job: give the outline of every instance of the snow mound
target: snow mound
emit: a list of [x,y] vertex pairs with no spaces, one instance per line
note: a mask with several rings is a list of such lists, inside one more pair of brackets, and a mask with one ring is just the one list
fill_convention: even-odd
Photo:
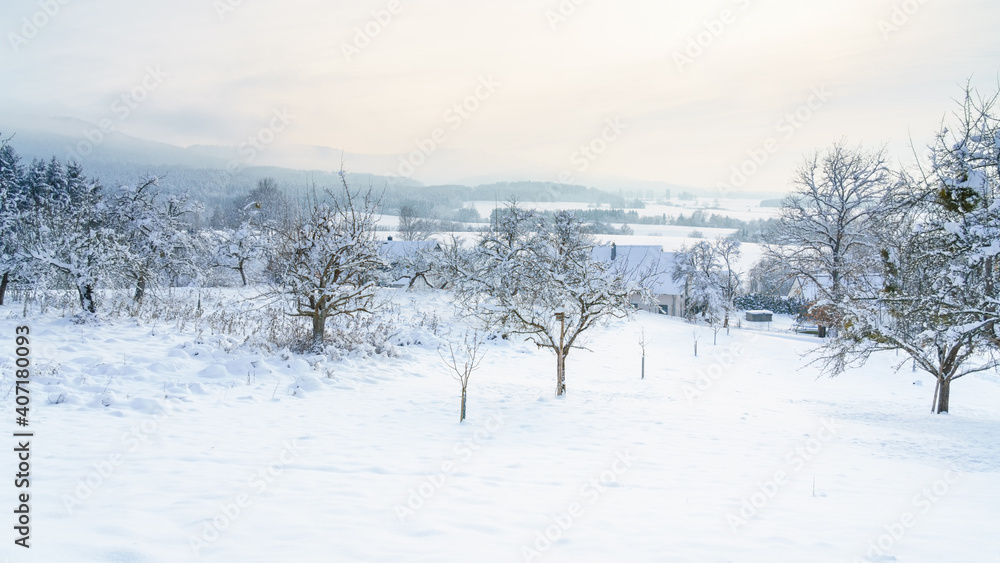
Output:
[[301,375],[296,378],[295,382],[288,387],[289,394],[296,396],[301,396],[308,392],[319,391],[323,386],[322,382],[317,378],[309,375]]
[[211,364],[197,374],[201,377],[211,379],[219,379],[231,376],[224,366],[217,364]]

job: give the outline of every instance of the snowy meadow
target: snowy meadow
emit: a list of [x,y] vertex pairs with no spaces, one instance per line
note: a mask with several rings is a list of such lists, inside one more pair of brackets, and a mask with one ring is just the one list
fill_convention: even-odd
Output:
[[[4,305],[0,333],[9,344],[18,325],[31,327],[35,373],[32,382],[32,559],[6,550],[12,561],[978,561],[997,561],[1000,545],[993,531],[1000,504],[1000,453],[995,446],[999,423],[1000,378],[976,375],[955,388],[956,410],[949,416],[931,414],[932,377],[892,367],[897,358],[890,353],[838,378],[824,378],[799,355],[817,346],[817,338],[790,332],[791,318],[731,330],[712,345],[709,328],[645,311],[597,330],[567,361],[567,393],[557,400],[552,393],[553,353],[516,340],[489,339],[480,369],[470,378],[467,421],[458,424],[460,386],[451,378],[437,350],[466,329],[443,292],[387,290],[398,315],[385,351],[361,345],[339,358],[264,349],[210,327],[211,312],[242,305],[239,294],[229,291],[202,294],[203,318],[150,323],[111,319],[80,325],[56,311],[22,317],[23,306]],[[645,379],[641,379],[640,332],[646,336]],[[191,307],[198,294],[179,292],[173,298]],[[700,354],[693,356],[693,331],[702,331]],[[9,454],[3,458],[5,474],[17,472]],[[9,402],[12,382],[5,378],[3,391]],[[16,357],[8,344],[3,365]]]

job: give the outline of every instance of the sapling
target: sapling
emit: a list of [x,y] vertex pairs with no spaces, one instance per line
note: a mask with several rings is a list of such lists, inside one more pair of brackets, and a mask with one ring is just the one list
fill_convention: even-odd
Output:
[[639,343],[642,352],[641,365],[641,379],[644,379],[645,369],[645,364],[646,348],[649,342],[647,340],[645,334],[644,329],[641,329]]
[[467,386],[472,373],[478,368],[485,354],[481,349],[483,339],[479,332],[475,331],[471,336],[466,332],[462,344],[458,345],[448,342],[449,353],[448,357],[439,349],[439,355],[447,366],[454,372],[453,376],[462,386],[460,417],[460,423],[466,418]]

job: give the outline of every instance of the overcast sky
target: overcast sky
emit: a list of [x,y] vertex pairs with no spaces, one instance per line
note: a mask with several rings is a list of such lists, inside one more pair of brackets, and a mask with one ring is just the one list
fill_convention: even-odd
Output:
[[[5,113],[75,117],[96,123],[107,117],[124,133],[185,146],[197,143],[235,145],[272,124],[276,110],[292,117],[274,142],[325,145],[357,153],[407,153],[440,130],[438,147],[576,172],[586,160],[587,172],[713,188],[727,182],[752,151],[771,150],[766,161],[746,179],[749,190],[782,190],[801,155],[843,137],[852,143],[885,144],[902,157],[910,136],[924,144],[970,77],[984,90],[995,91],[1000,70],[1000,3],[984,0],[727,0],[696,2],[637,0],[385,0],[352,2],[239,0],[5,0],[0,8],[4,44],[0,48],[0,101]],[[123,118],[121,97],[134,92],[141,97]],[[604,152],[588,156],[576,151],[585,144]],[[41,15],[46,3],[59,6],[54,16]],[[45,24],[34,29],[21,18]]]

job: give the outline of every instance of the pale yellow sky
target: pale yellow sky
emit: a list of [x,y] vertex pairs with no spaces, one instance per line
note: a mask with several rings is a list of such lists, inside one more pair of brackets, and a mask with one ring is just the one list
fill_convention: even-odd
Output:
[[[295,117],[273,137],[276,145],[312,144],[341,148],[352,153],[405,154],[442,132],[426,164],[414,167],[413,178],[426,181],[453,181],[490,172],[483,161],[536,180],[555,180],[561,170],[584,182],[592,174],[715,188],[731,180],[733,167],[746,166],[746,190],[782,190],[801,155],[841,138],[873,145],[888,144],[894,154],[904,155],[910,134],[921,143],[931,135],[968,77],[988,91],[996,88],[1000,68],[1000,5],[982,0],[798,0],[722,0],[703,2],[632,0],[383,0],[350,2],[235,0],[157,0],[139,3],[120,0],[7,0],[0,8],[0,27],[6,42],[0,49],[0,103],[7,112],[74,117],[96,123],[105,117],[129,135],[177,144],[237,145],[269,124],[276,109]],[[124,119],[116,100],[137,90],[142,98]],[[751,167],[746,159],[765,150],[767,161]],[[430,165],[445,149],[451,154],[446,165]]]

